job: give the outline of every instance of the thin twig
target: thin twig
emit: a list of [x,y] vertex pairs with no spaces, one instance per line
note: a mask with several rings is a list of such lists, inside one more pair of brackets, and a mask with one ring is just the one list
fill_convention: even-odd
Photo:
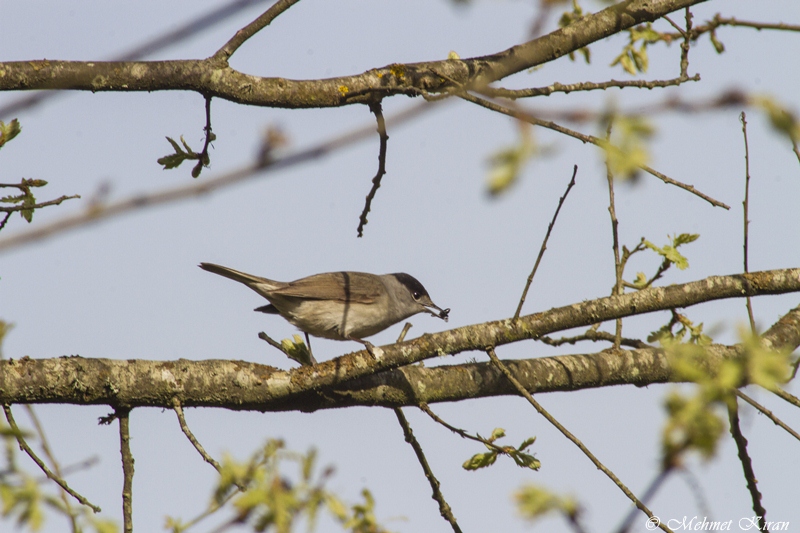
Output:
[[600,462],[583,443],[572,434],[536,401],[532,396],[519,382],[505,365],[497,356],[493,347],[488,347],[486,351],[492,362],[507,378],[522,396],[543,416],[563,434],[567,438],[572,442],[590,459],[595,466],[609,477],[636,506],[646,514],[653,524],[657,524],[663,530],[667,532],[672,533],[671,529],[656,519],[651,511],[621,482],[617,476]]
[[181,403],[179,399],[176,396],[173,400],[173,409],[176,413],[181,429],[187,438],[204,460],[219,472],[221,473],[221,465],[209,455],[193,434],[187,425]]
[[[800,25],[794,25],[782,23],[766,23],[750,21],[740,21],[733,17],[729,18],[722,17],[718,12],[711,21],[710,19],[706,24],[694,27],[689,31],[691,40],[696,40],[705,33],[714,32],[719,26],[743,27],[760,30],[776,30],[800,32]],[[668,39],[672,39],[679,38],[684,31],[677,33],[664,33],[663,35]]]
[[[432,491],[432,498],[438,503],[441,516],[452,525],[451,526],[456,533],[462,533],[460,529],[449,505],[446,501],[440,489],[440,484],[430,468],[421,446],[414,436],[409,423],[400,408],[394,408],[393,410],[403,430],[405,439],[412,447],[431,487]],[[404,341],[406,336],[413,324],[406,322],[396,342],[400,343]]]
[[[668,467],[662,469],[652,481],[641,498],[644,503],[650,501],[668,478],[670,474],[674,471],[674,467]],[[632,508],[626,516],[617,531],[617,533],[627,533],[633,524],[638,514],[637,509]]]
[[681,54],[680,65],[681,77],[684,77],[688,75],[690,40],[692,29],[692,14],[690,9],[688,6],[685,10],[685,15],[686,31],[682,32],[684,39],[681,45]]
[[752,462],[747,450],[747,440],[742,433],[739,422],[738,409],[738,403],[735,397],[728,405],[728,412],[730,424],[730,432],[736,444],[739,458],[743,468],[748,490],[751,496],[753,509],[759,518],[762,531],[767,531],[766,512],[761,502],[761,494],[757,487],[757,480],[753,471]]
[[800,434],[799,434],[781,420],[769,410],[765,407],[757,402],[752,398],[739,390],[735,390],[736,395],[748,403],[769,418],[773,423],[786,431],[791,435],[798,440],[800,440]]
[[[621,295],[624,293],[622,279],[622,265],[620,257],[620,252],[618,232],[618,221],[615,209],[615,201],[613,184],[614,180],[610,162],[608,157],[605,158],[606,173],[609,197],[609,205],[608,210],[611,218],[612,240],[612,245],[614,257],[615,275],[615,284],[611,295]],[[615,322],[615,335],[613,347],[616,351],[620,348],[622,335],[622,319],[618,318]],[[614,119],[610,119],[608,125],[606,135],[606,139],[610,146],[611,133]]]
[[497,87],[488,87],[481,89],[480,93],[490,97],[498,97],[512,99],[545,96],[556,93],[567,93],[583,91],[602,90],[610,88],[625,88],[625,87],[650,89],[677,86],[689,81],[700,81],[700,74],[689,77],[680,77],[667,80],[655,80],[651,81],[641,80],[627,80],[623,81],[611,80],[604,82],[583,82],[568,84],[564,84],[556,82],[551,85],[543,87],[513,90]]
[[203,167],[208,167],[210,164],[209,147],[211,143],[216,139],[216,135],[213,133],[211,123],[211,105],[212,97],[205,94],[205,111],[206,123],[204,127],[205,139],[203,149],[199,155],[199,159],[192,171],[192,177],[199,177]]
[[[80,198],[80,195],[74,195],[68,196],[64,195],[56,199],[30,205],[0,206],[0,212],[10,213],[38,209],[44,207],[55,205],[60,205],[63,201],[71,199],[76,199]],[[1,225],[0,229],[2,229]]]
[[227,62],[234,52],[246,42],[250,38],[273,21],[277,17],[299,1],[300,0],[279,0],[255,20],[243,28],[237,31],[235,35],[221,48],[214,54],[213,58],[217,59],[221,59]]
[[[578,342],[583,341],[606,341],[614,343],[616,339],[616,335],[607,332],[590,329],[586,333],[570,337],[563,337],[558,339],[554,339],[548,336],[543,336],[536,339],[550,346],[556,347],[565,344],[569,344],[574,345]],[[626,338],[622,337],[619,344],[639,349],[646,348],[652,348],[652,346],[638,339]]]
[[[743,225],[744,229],[743,254],[744,272],[749,273],[748,259],[749,255],[749,221],[748,217],[749,209],[749,188],[750,182],[749,159],[749,149],[748,144],[746,115],[743,110],[740,115],[740,120],[742,125],[745,153],[745,195],[743,203],[744,219]],[[746,306],[752,334],[757,334],[750,296],[746,297]]]
[[[324,156],[340,148],[372,136],[374,129],[371,125],[349,131],[313,146],[279,158],[256,161],[215,178],[168,189],[149,194],[135,194],[130,197],[108,205],[91,205],[85,210],[74,215],[70,215],[27,231],[22,231],[0,240],[0,251],[39,240],[75,228],[95,223],[103,219],[140,209],[205,195],[218,189],[230,186],[257,177],[263,172],[275,171]],[[424,102],[404,111],[387,120],[389,124],[399,124],[433,108],[430,103]]]
[[464,430],[451,425],[442,419],[431,410],[427,403],[423,403],[417,406],[421,410],[436,422],[465,439],[472,440],[483,444],[493,450],[501,454],[506,454],[506,450],[502,447],[495,444],[493,442],[478,435],[473,435]]
[[2,221],[1,223],[0,221],[0,232],[4,228],[12,213],[11,212],[7,212]]
[[123,515],[123,533],[133,533],[132,516],[132,484],[134,472],[134,460],[130,448],[130,438],[129,421],[130,409],[120,408],[115,410],[115,417],[119,420],[120,447],[123,475],[122,505]]
[[770,390],[779,397],[796,407],[800,408],[800,399],[793,395],[780,388],[775,388],[777,389]]
[[382,178],[386,172],[386,158],[388,138],[385,122],[380,101],[376,101],[369,104],[370,111],[375,115],[377,123],[377,131],[379,135],[380,142],[379,151],[379,165],[376,174],[372,180],[372,186],[366,198],[365,205],[363,210],[359,218],[359,224],[357,230],[358,237],[363,237],[363,229],[367,222],[367,215],[371,208],[371,204],[379,187],[380,187]]
[[432,490],[432,497],[439,505],[439,510],[441,515],[451,526],[454,532],[461,533],[460,529],[449,505],[446,501],[440,489],[440,484],[432,472],[422,449],[418,442],[414,436],[410,426],[401,409],[395,407],[394,411],[401,426],[402,426],[406,442],[411,445],[430,485]]
[[[52,466],[54,472],[59,478],[64,479],[63,472],[51,449],[43,427],[32,405],[26,403],[24,406],[33,424],[40,441],[42,450]],[[65,490],[61,490],[59,494],[63,503],[70,522],[71,529],[73,533],[78,533],[80,530],[77,523],[75,513],[72,508],[72,504]]]
[[563,196],[560,197],[555,213],[549,225],[533,268],[527,279],[526,283],[517,308],[513,318],[515,319],[519,318],[523,304],[524,304],[527,294],[545,251],[547,243],[561,208],[567,196],[574,185],[578,167],[574,165],[572,177]]
[[798,160],[799,163],[800,161],[800,148],[798,148],[798,146],[797,142],[793,140],[792,145],[793,143],[793,150]]
[[[598,146],[602,145],[601,140],[594,136],[580,133],[552,122],[539,119],[527,113],[509,108],[488,100],[474,96],[466,92],[457,92],[456,96],[491,110],[555,131],[579,140],[585,143],[589,143]],[[668,184],[676,186],[701,198],[714,206],[730,209],[729,206],[699,191],[693,186],[677,181],[646,165],[640,165],[639,168]]]
[[65,491],[82,504],[90,508],[96,513],[101,512],[101,508],[91,503],[85,498],[70,488],[64,479],[54,474],[36,454],[32,450],[23,437],[21,432],[17,426],[9,405],[2,405],[7,420],[15,435],[20,448],[23,451],[35,462],[48,478],[55,482]]

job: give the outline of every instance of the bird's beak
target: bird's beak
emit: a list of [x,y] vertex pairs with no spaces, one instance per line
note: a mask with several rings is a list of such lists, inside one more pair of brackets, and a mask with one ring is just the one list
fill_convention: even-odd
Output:
[[448,321],[450,308],[442,309],[431,302],[430,304],[425,304],[425,311],[433,316],[441,319],[446,322]]

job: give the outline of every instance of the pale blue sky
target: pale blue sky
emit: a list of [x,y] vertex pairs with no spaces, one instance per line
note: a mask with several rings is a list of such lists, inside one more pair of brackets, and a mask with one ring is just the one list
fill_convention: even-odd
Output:
[[[263,302],[254,292],[196,268],[199,261],[211,261],[283,281],[329,270],[406,271],[422,281],[437,304],[452,308],[449,325],[423,314],[414,318],[410,336],[511,316],[557,202],[577,164],[577,184],[563,209],[524,309],[526,313],[607,295],[614,281],[604,168],[596,148],[538,129],[535,137],[552,155],[530,163],[517,187],[493,201],[484,193],[488,156],[516,140],[518,128],[508,119],[464,102],[449,102],[409,124],[390,129],[387,170],[362,239],[356,239],[356,225],[377,164],[377,136],[319,161],[294,167],[202,198],[131,214],[0,255],[0,318],[17,324],[4,345],[5,356],[171,359],[243,359],[289,368],[293,365],[255,336],[263,329],[276,338],[290,337],[295,328],[279,319],[250,311]],[[443,1],[303,1],[236,52],[231,65],[250,74],[304,78],[353,74],[386,64],[445,58],[451,49],[463,57],[493,53],[524,40],[535,13],[533,2],[485,0],[461,9]],[[50,181],[41,198],[80,193],[85,199],[35,213],[34,226],[82,208],[103,182],[111,185],[111,200],[190,182],[189,167],[163,172],[155,160],[170,150],[164,136],[183,136],[196,148],[202,143],[203,99],[194,93],[163,92],[150,94],[68,94],[19,116],[24,132],[0,152],[3,183],[30,176]],[[741,271],[743,148],[738,108],[689,116],[675,113],[658,116],[652,166],[731,205],[727,212],[644,174],[637,185],[616,187],[621,242],[633,247],[642,236],[662,245],[670,233],[700,232],[700,240],[684,248],[692,268],[668,273],[670,283]],[[631,506],[622,493],[579,452],[520,399],[511,397],[433,406],[448,422],[485,435],[504,426],[513,445],[536,434],[533,450],[543,465],[540,472],[525,471],[502,459],[492,469],[470,473],[459,465],[481,447],[454,436],[414,409],[405,410],[464,531],[509,531],[530,529],[515,513],[510,494],[523,483],[533,482],[576,496],[585,509],[584,523],[590,532],[614,529]],[[447,531],[423,475],[390,410],[361,408],[306,414],[233,413],[222,410],[187,410],[188,423],[210,454],[218,458],[227,451],[242,459],[268,438],[283,437],[292,450],[317,446],[321,461],[338,469],[329,486],[353,502],[365,486],[376,496],[378,517],[394,532]],[[211,1],[136,2],[25,2],[0,0],[2,60],[51,59],[99,60],[120,53],[217,5]],[[729,88],[772,94],[797,111],[799,35],[725,27],[717,33],[728,49],[719,57],[705,37],[690,53],[690,73],[700,72],[703,81],[677,90],[606,92],[554,96],[523,103],[536,110],[599,109],[611,100],[623,109],[662,102],[669,97],[710,98]],[[639,495],[657,471],[665,385],[540,395],[541,402]],[[204,509],[216,475],[183,438],[173,412],[138,408],[130,419],[135,458],[134,521],[137,532],[161,531],[166,513],[187,519]],[[800,167],[786,140],[773,133],[757,110],[748,110],[751,157],[751,270],[799,266],[800,228],[796,219]],[[266,126],[280,125],[296,150],[373,120],[366,107],[295,111],[253,108],[215,100],[212,112],[216,139],[204,180],[241,166],[254,157]],[[121,474],[116,427],[96,426],[106,407],[37,406],[63,465],[100,455],[101,464],[68,480],[110,517],[120,517]],[[753,411],[743,407],[743,424],[770,519],[800,523],[792,481],[798,477],[796,442]],[[733,444],[724,438],[717,461],[691,464],[715,519],[736,521],[753,513]],[[620,36],[592,47],[593,65],[562,60],[502,83],[515,87],[630,77],[608,66],[626,40]],[[693,9],[698,24],[719,11],[744,20],[799,22],[800,8],[794,1],[753,2],[741,1],[705,3]],[[161,52],[155,58],[205,58],[260,12],[252,9],[195,38]],[[690,317],[716,331],[719,342],[731,342],[746,317],[743,301],[725,301],[687,310]],[[703,513],[685,482],[675,476],[649,506],[661,517],[677,518]],[[648,79],[676,76],[680,49],[677,44],[652,48]],[[501,358],[593,352],[605,346],[585,346],[558,351],[532,341],[498,349]],[[756,321],[765,327],[799,302],[800,296],[756,298]],[[630,320],[625,332],[642,337],[669,319],[664,313]],[[314,341],[316,358],[324,360],[359,348],[355,343]],[[800,427],[800,415],[764,394],[755,394],[790,425]],[[404,96],[383,102],[387,116],[415,104]],[[633,261],[626,276],[658,266],[655,255]],[[373,338],[375,344],[392,342],[401,329],[399,325]],[[451,364],[486,355],[470,353],[428,364]],[[2,236],[27,228],[14,216]],[[43,531],[64,531],[65,523],[51,519]],[[572,124],[574,128],[597,135],[597,124]],[[563,523],[545,520],[534,529],[545,532]],[[21,95],[0,93],[0,105]]]

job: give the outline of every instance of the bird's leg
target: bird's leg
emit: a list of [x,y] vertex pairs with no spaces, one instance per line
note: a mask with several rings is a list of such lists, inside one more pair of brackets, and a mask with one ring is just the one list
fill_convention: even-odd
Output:
[[361,339],[353,337],[349,337],[349,339],[363,344],[368,352],[374,359],[378,360],[383,357],[383,352],[380,348],[375,346],[368,341]]
[[309,354],[310,361],[312,366],[317,364],[317,362],[314,357],[313,354],[310,344],[310,338],[308,333],[304,332]]

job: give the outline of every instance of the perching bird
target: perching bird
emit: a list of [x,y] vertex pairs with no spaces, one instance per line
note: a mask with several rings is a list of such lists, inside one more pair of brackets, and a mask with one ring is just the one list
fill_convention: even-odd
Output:
[[364,339],[420,312],[426,312],[444,320],[448,319],[449,309],[441,309],[433,303],[423,285],[409,274],[401,273],[379,275],[357,272],[336,272],[316,274],[290,282],[281,282],[245,273],[212,263],[200,263],[200,268],[244,284],[268,300],[270,304],[254,309],[261,312],[280,315],[308,335],[337,340],[352,340],[362,343],[372,352],[372,345]]

